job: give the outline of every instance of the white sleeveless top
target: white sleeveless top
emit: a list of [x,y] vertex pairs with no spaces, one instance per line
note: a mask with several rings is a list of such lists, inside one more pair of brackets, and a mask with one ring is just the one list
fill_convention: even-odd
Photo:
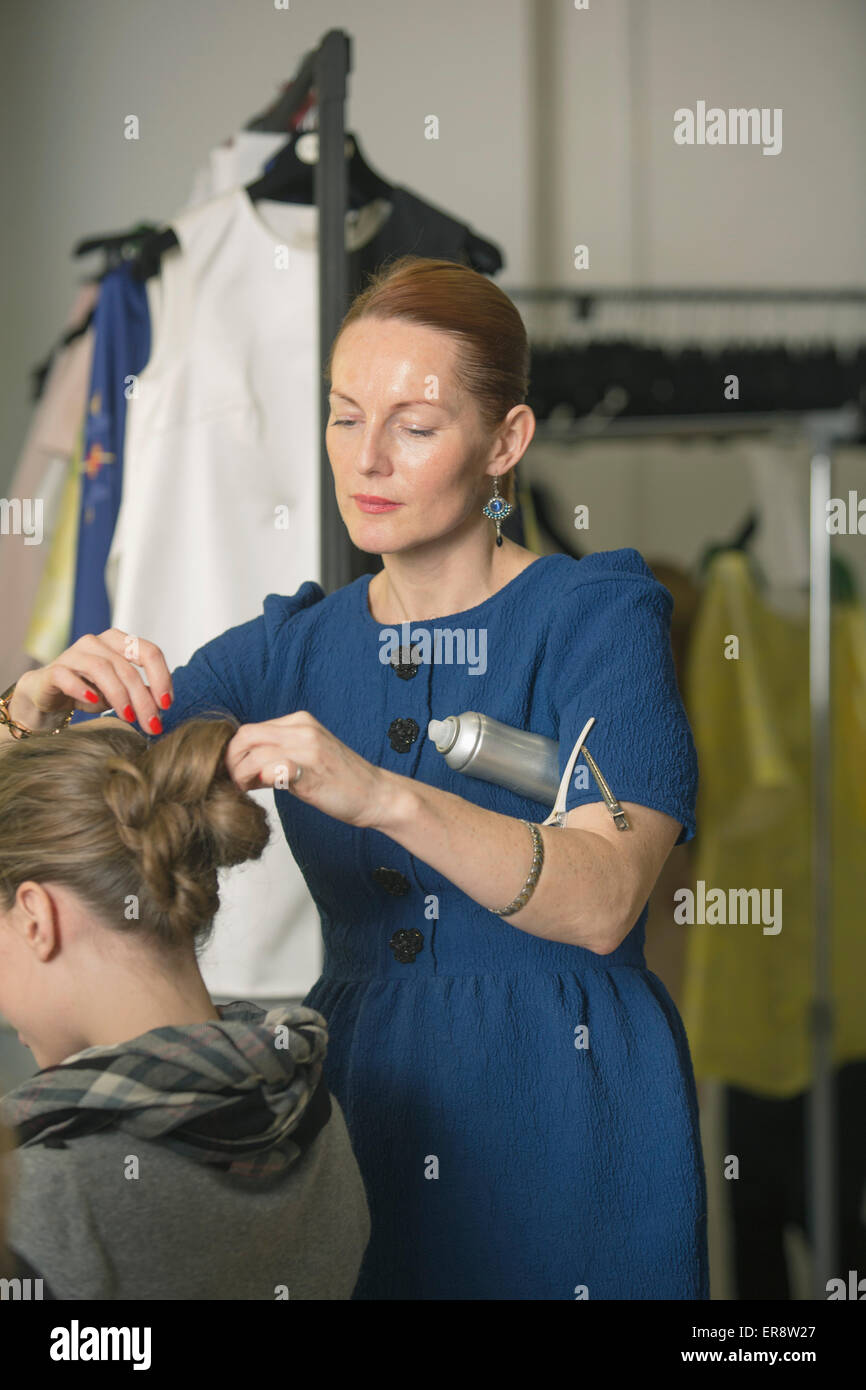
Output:
[[288,133],[249,131],[242,129],[234,133],[210,151],[206,161],[195,173],[185,209],[200,205],[207,200],[251,182],[262,174],[265,165],[288,141]]
[[[180,245],[163,256],[161,276],[147,285],[152,321],[152,352],[127,409],[122,500],[105,574],[114,626],[159,644],[171,669],[186,662],[195,649],[228,628],[259,615],[267,593],[292,594],[304,581],[320,579],[319,388],[317,209],[313,206],[252,202],[241,188],[178,214],[173,223]],[[319,917],[285,839],[270,790],[251,793],[269,812],[272,839],[261,860],[221,872],[221,905],[210,944],[200,958],[205,982],[216,997],[281,999],[305,994],[322,970]],[[353,249],[373,236],[391,207],[379,202],[347,217],[347,244]]]

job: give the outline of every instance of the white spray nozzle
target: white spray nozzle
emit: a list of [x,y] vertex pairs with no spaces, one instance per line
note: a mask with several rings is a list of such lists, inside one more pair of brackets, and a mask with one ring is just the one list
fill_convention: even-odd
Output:
[[455,739],[455,720],[450,716],[443,720],[431,719],[428,723],[427,733],[437,747],[437,751],[446,752]]

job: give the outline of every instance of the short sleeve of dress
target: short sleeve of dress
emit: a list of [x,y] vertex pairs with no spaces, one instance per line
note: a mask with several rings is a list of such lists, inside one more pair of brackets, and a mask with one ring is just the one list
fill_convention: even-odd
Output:
[[[561,778],[578,737],[591,715],[596,719],[584,742],[615,798],[665,812],[683,825],[676,844],[694,838],[698,769],[695,745],[676,680],[670,636],[673,599],[636,550],[629,548],[590,555],[580,561],[576,583],[556,601],[561,614],[550,635],[557,640],[558,675],[554,687],[559,720],[559,769]],[[566,810],[604,799],[582,753],[576,759],[565,803]]]
[[297,613],[324,598],[324,592],[317,583],[308,580],[291,596],[268,594],[264,600],[262,613],[255,618],[226,630],[198,648],[187,662],[171,671],[174,699],[169,709],[160,714],[164,734],[188,719],[228,714],[242,723],[255,723],[274,716],[271,696],[278,679],[283,689],[290,638],[287,626]]

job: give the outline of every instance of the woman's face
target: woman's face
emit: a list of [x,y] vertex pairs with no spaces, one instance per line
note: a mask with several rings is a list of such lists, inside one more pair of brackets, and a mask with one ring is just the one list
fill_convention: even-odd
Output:
[[399,320],[361,319],[343,331],[334,352],[327,441],[340,512],[354,544],[362,551],[383,554],[402,551],[444,537],[471,519],[482,521],[480,510],[493,490],[486,468],[496,456],[496,441],[486,432],[475,400],[460,388],[455,378],[456,342],[445,333]]

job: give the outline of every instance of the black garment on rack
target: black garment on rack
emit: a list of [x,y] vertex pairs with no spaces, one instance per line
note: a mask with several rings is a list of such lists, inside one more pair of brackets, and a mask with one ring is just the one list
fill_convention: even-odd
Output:
[[[503,259],[498,247],[480,237],[465,224],[444,211],[421,199],[407,188],[392,184],[367,163],[357,134],[347,133],[352,152],[345,166],[349,208],[357,209],[383,198],[392,205],[386,222],[370,243],[349,260],[349,281],[358,289],[367,272],[374,270],[386,259],[405,254],[461,261],[484,273],[493,274],[502,268]],[[263,199],[311,204],[314,200],[314,169],[296,153],[300,137],[295,136],[270,160],[262,176],[246,188],[254,203]]]
[[349,255],[349,279],[354,293],[361,289],[365,278],[383,263],[404,255],[444,259],[466,264],[486,275],[494,275],[504,266],[503,257],[498,247],[474,233],[469,226],[418,197],[404,186],[393,186],[389,198],[393,208],[386,221],[370,242]]
[[[715,349],[685,347],[679,350],[629,340],[604,339],[582,344],[533,343],[529,403],[539,420],[547,419],[558,406],[580,418],[601,407],[610,388],[616,387],[625,392],[626,404],[617,414],[632,417],[736,414],[837,409],[849,403],[866,403],[866,343],[848,354],[824,346],[778,347],[737,343]],[[725,379],[733,374],[740,382],[740,398],[727,400],[723,393]]]
[[[375,271],[383,262],[406,254],[451,260],[466,264],[484,274],[493,275],[505,265],[502,254],[497,246],[476,234],[469,226],[416,196],[409,189],[393,185],[387,198],[393,209],[379,232],[363,247],[349,254],[349,282],[352,295],[361,289],[368,273]],[[132,268],[136,279],[145,280],[160,272],[160,256],[177,243],[177,237],[170,228],[144,241]]]

